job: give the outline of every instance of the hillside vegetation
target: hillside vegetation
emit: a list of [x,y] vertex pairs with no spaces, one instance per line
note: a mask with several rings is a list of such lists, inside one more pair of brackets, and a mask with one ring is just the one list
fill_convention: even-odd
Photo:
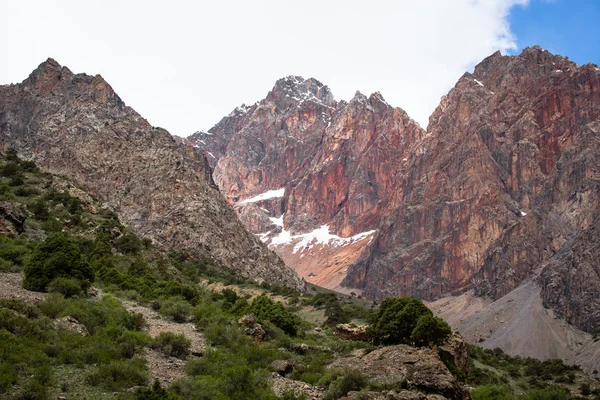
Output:
[[[327,368],[332,361],[359,349],[369,353],[379,346],[399,343],[435,348],[450,332],[445,322],[433,317],[430,310],[417,299],[386,299],[379,308],[353,296],[345,296],[314,288],[306,294],[279,287],[245,282],[223,266],[179,252],[166,252],[154,247],[150,239],[139,237],[114,214],[59,177],[42,173],[32,162],[20,160],[12,150],[0,156],[0,279],[15,273],[24,275],[24,288],[46,293],[41,301],[11,299],[12,293],[0,293],[0,310],[0,397],[15,399],[85,398],[158,399],[299,399],[308,397],[300,391],[284,390],[275,395],[272,372],[281,372],[289,382],[298,381],[319,389],[324,399],[337,399],[352,391],[366,397],[369,390],[382,391],[357,370]],[[507,356],[500,352],[470,347],[470,372],[460,371],[447,360],[446,365],[462,384],[473,387],[472,399],[541,399],[600,398],[596,383],[575,367],[567,366],[557,360],[541,361]],[[207,346],[197,355],[190,348],[190,338],[167,332],[151,337],[146,329],[148,322],[142,315],[126,311],[124,300],[156,311],[170,323],[194,323]],[[153,381],[144,354],[152,350],[185,364],[185,376],[165,388]],[[360,323],[370,321],[369,341],[342,340],[333,333],[338,323]],[[392,392],[403,387],[385,387]],[[254,314],[255,322],[247,315]]]

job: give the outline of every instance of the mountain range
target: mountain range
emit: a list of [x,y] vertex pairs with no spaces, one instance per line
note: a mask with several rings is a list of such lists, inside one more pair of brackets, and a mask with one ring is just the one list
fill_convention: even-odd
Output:
[[[245,227],[273,249],[308,282],[378,301],[388,296],[415,296],[431,301],[443,299],[474,302],[489,299],[477,307],[477,313],[522,287],[533,288],[527,301],[537,303],[555,321],[565,320],[580,331],[596,334],[600,329],[600,265],[597,236],[599,219],[600,69],[592,64],[581,66],[536,46],[515,56],[491,55],[476,66],[473,72],[464,74],[431,115],[427,129],[423,129],[401,109],[389,105],[379,92],[367,97],[359,92],[349,101],[336,101],[329,88],[317,80],[291,76],[279,80],[263,100],[238,107],[207,132],[200,131],[181,141],[207,157],[217,186],[236,210]],[[574,357],[577,352],[589,353],[590,335],[572,341],[568,332],[561,330],[559,341],[565,350],[549,350],[554,340],[548,337],[535,346],[522,346],[526,355]],[[483,333],[479,323],[466,334],[472,340],[491,343],[498,326]],[[462,319],[474,318],[475,309],[461,310]],[[535,321],[540,317],[520,315]]]
[[75,74],[52,59],[43,62],[23,83],[0,86],[0,147],[16,149],[20,156],[34,160],[44,170],[61,176],[90,193],[142,236],[149,237],[160,247],[197,257],[207,257],[247,278],[303,290],[307,282],[377,301],[389,296],[415,296],[426,300],[469,339],[490,347],[501,347],[520,354],[577,361],[589,370],[600,369],[600,347],[592,336],[600,331],[599,173],[600,121],[600,68],[591,64],[581,66],[536,46],[516,56],[491,55],[462,77],[440,103],[425,130],[402,110],[387,103],[380,92],[365,96],[359,92],[349,101],[337,101],[328,87],[317,80],[291,76],[279,80],[265,98],[250,106],[240,105],[207,132],[200,131],[187,138],[173,138],[166,130],[154,127],[123,102],[101,75]]

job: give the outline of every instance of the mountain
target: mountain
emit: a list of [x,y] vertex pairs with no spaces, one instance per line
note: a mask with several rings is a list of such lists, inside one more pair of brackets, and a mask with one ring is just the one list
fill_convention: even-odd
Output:
[[[560,330],[565,351],[557,356],[574,359],[593,341],[584,332],[600,332],[600,272],[598,257],[600,106],[600,69],[592,64],[581,66],[535,45],[516,56],[491,55],[475,67],[473,73],[465,73],[432,114],[427,130],[422,129],[403,112],[387,104],[379,92],[367,97],[359,93],[349,102],[335,100],[327,87],[316,80],[292,76],[279,80],[266,98],[249,107],[239,107],[208,131],[194,134],[186,140],[200,152],[211,155],[215,181],[250,231],[258,235],[307,281],[348,293],[354,291],[370,299],[409,295],[428,300],[469,299],[470,309],[461,309],[465,324],[454,324],[471,340],[502,344],[510,350],[509,342],[493,339],[506,325],[496,324],[482,336],[483,323],[472,322],[495,301],[508,301],[513,290],[533,285],[522,298],[541,307],[521,310],[528,315],[512,315],[515,327],[519,317],[537,321],[542,309],[557,325],[565,318],[584,336],[576,340],[569,330]],[[547,357],[558,354],[531,345],[528,349]],[[544,346],[552,346],[550,337]]]
[[205,158],[176,143],[166,130],[152,126],[133,109],[128,107],[100,75],[75,74],[52,59],[48,59],[20,84],[0,86],[0,146],[4,149],[12,146],[21,156],[33,159],[43,170],[65,177],[75,185],[94,195],[107,207],[117,212],[121,219],[141,235],[152,238],[156,244],[165,249],[183,251],[195,256],[208,257],[248,278],[300,289],[305,285],[278,257],[244,229],[231,206],[224,200],[212,180],[210,166]]
[[409,163],[410,147],[424,136],[425,132],[400,109],[390,106],[379,92],[367,97],[358,92],[349,102],[335,100],[329,88],[316,80],[291,76],[278,80],[265,99],[249,107],[240,106],[207,132],[198,132],[184,141],[202,151],[214,165],[214,178],[221,191],[235,207],[244,225],[273,248],[306,279],[313,283],[343,291],[339,285],[348,266],[353,263],[372,239],[387,209],[391,207],[395,191]]

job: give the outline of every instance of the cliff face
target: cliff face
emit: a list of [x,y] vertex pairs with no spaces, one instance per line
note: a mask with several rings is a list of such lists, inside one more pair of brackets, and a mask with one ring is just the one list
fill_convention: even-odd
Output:
[[[595,283],[599,272],[590,266],[594,260],[571,256],[570,278],[558,258],[583,251],[577,240],[594,245],[592,225],[599,206],[599,166],[600,70],[593,65],[580,66],[535,46],[516,56],[491,55],[462,77],[434,111],[426,133],[400,109],[389,106],[377,92],[367,98],[359,93],[349,102],[335,102],[327,87],[312,79],[289,77],[279,81],[265,99],[250,107],[239,108],[208,132],[220,135],[217,148],[197,134],[189,139],[201,150],[215,155],[215,182],[234,205],[245,225],[281,254],[285,260],[310,281],[332,288],[361,291],[372,300],[390,296],[412,295],[434,300],[446,293],[474,288],[478,294],[496,299],[510,292],[539,268],[548,266],[543,278],[545,304],[561,310],[565,317],[584,307],[589,298],[572,294]],[[599,318],[584,310],[587,317],[573,320],[587,330],[597,329]],[[562,295],[549,295],[557,289]]]
[[[380,224],[385,211],[389,207],[407,166],[411,146],[422,138],[425,132],[400,109],[391,107],[378,92],[367,97],[358,92],[350,102],[335,101],[329,89],[317,80],[291,76],[278,81],[265,99],[250,107],[239,107],[207,133],[196,133],[184,141],[217,158],[214,177],[223,194],[234,204],[241,219],[249,230],[259,235],[307,280],[325,286],[338,289],[347,267],[356,260]],[[228,141],[224,151],[222,144]]]
[[231,206],[223,199],[213,181],[208,161],[187,147],[178,145],[164,129],[153,127],[142,117],[125,104],[102,77],[76,74],[51,59],[43,63],[21,84],[0,86],[0,144],[3,148],[14,147],[22,156],[32,158],[45,170],[65,177],[95,196],[118,213],[122,220],[133,227],[139,234],[153,238],[158,245],[172,249],[186,250],[207,256],[235,269],[248,278],[300,288],[304,285],[294,272],[243,227]]
[[[589,235],[599,203],[598,159],[600,103],[600,70],[592,64],[580,67],[564,58],[535,47],[526,49],[519,57],[503,57],[497,52],[476,67],[473,75],[465,74],[432,115],[428,131],[402,185],[404,189],[397,200],[399,207],[392,215],[386,228],[380,229],[368,252],[370,257],[359,260],[349,272],[346,284],[364,287],[368,295],[379,298],[387,294],[413,294],[430,299],[449,291],[475,286],[479,293],[499,298],[516,287],[535,270],[551,260],[547,271],[556,271],[560,255],[579,251],[568,239]],[[586,285],[579,279],[559,280],[549,272],[543,280],[546,304],[554,306],[562,302],[565,313],[583,301],[576,293],[599,279],[597,270],[571,258],[573,262],[569,273],[591,278]],[[584,329],[596,328],[600,318],[579,324]],[[591,246],[597,246],[597,240],[585,241]],[[549,295],[552,291],[562,292],[563,296]]]

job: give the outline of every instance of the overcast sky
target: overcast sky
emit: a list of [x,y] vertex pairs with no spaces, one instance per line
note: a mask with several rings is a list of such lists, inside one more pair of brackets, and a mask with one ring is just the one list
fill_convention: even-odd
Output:
[[165,128],[175,135],[186,136],[197,130],[207,130],[241,103],[251,104],[263,98],[278,78],[292,74],[316,78],[330,87],[338,100],[351,98],[357,89],[367,95],[379,90],[389,103],[403,108],[424,127],[440,99],[464,72],[495,51],[514,52],[518,46],[535,43],[520,43],[510,24],[511,11],[525,16],[528,9],[537,10],[541,7],[555,7],[558,2],[573,4],[572,0],[399,0],[392,1],[308,0],[292,2],[270,0],[256,1],[147,1],[105,0],[100,2],[72,1],[54,1],[0,0],[2,48],[0,52],[0,84],[21,82],[40,63],[50,56],[76,73],[101,74],[124,100],[153,124]]

